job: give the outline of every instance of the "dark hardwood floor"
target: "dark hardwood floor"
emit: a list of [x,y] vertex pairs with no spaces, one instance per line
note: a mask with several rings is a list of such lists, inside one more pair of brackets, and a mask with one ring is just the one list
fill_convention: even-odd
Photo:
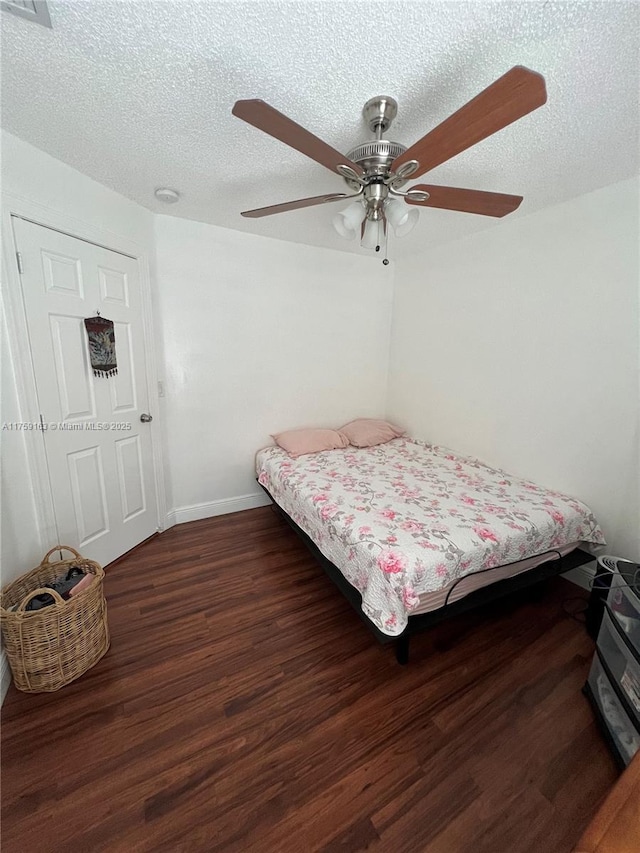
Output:
[[580,592],[562,579],[551,582],[537,599],[498,604],[442,625],[413,639],[410,665],[397,666],[392,647],[380,647],[284,522],[269,507],[176,527],[147,543],[108,570],[106,586],[113,645],[104,659],[84,677],[55,694],[23,695],[11,687],[2,711],[2,850],[6,853],[49,851],[149,851],[293,853],[372,850],[387,853],[568,853],[617,774],[581,691],[594,649],[582,626],[562,612],[561,601]]

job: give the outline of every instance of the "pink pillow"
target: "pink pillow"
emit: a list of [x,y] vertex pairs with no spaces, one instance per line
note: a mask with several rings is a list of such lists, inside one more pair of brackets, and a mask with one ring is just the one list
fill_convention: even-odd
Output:
[[339,432],[345,436],[351,445],[358,447],[363,447],[374,446],[404,435],[404,431],[386,421],[379,419],[371,419],[361,418],[353,421],[340,428]]
[[278,445],[294,458],[307,454],[347,447],[349,443],[348,439],[339,432],[331,429],[296,429],[282,432],[271,436]]

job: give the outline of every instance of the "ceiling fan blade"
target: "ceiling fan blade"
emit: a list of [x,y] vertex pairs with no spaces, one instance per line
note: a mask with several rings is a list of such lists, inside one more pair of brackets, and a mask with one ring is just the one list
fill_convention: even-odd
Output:
[[429,185],[416,185],[410,190],[418,190],[429,193],[429,198],[425,201],[412,201],[408,195],[405,199],[407,203],[425,207],[439,208],[496,217],[502,217],[516,210],[524,198],[519,196],[452,187]]
[[401,165],[411,160],[417,160],[420,166],[410,176],[417,177],[434,168],[543,105],[547,100],[544,76],[521,66],[516,66],[509,71],[464,106],[419,140],[396,159],[391,168],[395,173]]
[[355,196],[339,193],[341,194],[330,194],[307,198],[242,212],[241,215],[250,218],[258,218],[292,210],[318,205],[330,202],[343,200]]
[[329,145],[265,102],[259,99],[237,101],[232,110],[233,115],[238,117],[257,128],[290,146],[334,172],[341,174],[336,167],[343,165],[349,166],[359,176],[363,174],[362,168]]

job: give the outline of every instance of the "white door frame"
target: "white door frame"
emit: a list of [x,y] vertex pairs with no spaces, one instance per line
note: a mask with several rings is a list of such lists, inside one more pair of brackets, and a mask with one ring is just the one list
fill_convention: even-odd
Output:
[[[1,221],[3,278],[5,283],[3,301],[8,330],[8,342],[14,366],[20,415],[22,421],[38,422],[40,413],[35,374],[29,341],[27,319],[22,296],[21,278],[18,270],[16,254],[17,250],[12,225],[12,217],[16,216],[40,225],[134,258],[138,263],[142,302],[143,328],[145,352],[147,392],[151,411],[159,414],[158,377],[151,295],[151,282],[147,252],[137,243],[122,235],[87,223],[54,209],[20,196],[3,193]],[[49,473],[42,434],[37,431],[24,433],[27,458],[39,529],[40,551],[44,554],[56,541],[56,525],[53,499],[49,485]],[[161,427],[158,417],[150,425],[157,508],[157,524],[159,531],[167,527],[167,514]]]

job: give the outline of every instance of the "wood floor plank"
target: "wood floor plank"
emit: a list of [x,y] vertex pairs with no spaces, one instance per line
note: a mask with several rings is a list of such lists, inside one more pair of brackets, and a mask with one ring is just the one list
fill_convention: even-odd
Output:
[[269,507],[173,527],[109,567],[105,583],[112,641],[108,654],[84,677],[55,694],[23,695],[11,687],[2,710],[2,848],[5,853],[121,853],[235,853],[355,853],[366,850],[382,853],[568,853],[617,774],[581,691],[594,649],[583,627],[564,613],[560,602],[577,591],[563,580],[551,581],[541,593],[494,604],[441,625],[414,639],[410,665],[398,667],[391,647],[380,647],[293,533]]

